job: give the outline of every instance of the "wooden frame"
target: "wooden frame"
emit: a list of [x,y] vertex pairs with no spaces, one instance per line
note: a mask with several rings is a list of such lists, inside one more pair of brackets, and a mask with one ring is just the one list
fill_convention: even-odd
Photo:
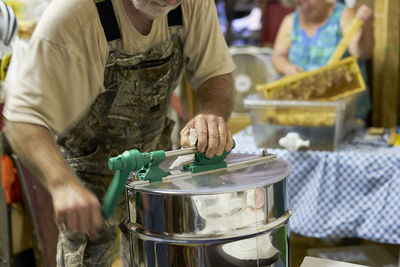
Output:
[[399,125],[400,121],[400,56],[399,52],[400,48],[400,0],[374,0],[374,9],[375,17],[374,26],[375,44],[373,58],[373,85],[372,94],[373,98],[372,125],[377,126],[390,127]]

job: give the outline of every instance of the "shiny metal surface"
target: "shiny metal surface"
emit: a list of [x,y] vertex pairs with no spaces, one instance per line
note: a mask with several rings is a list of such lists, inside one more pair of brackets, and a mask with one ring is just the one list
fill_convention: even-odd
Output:
[[[176,266],[194,267],[198,267],[202,266],[207,267],[239,266],[255,266],[288,267],[288,250],[280,251],[277,248],[277,242],[284,242],[287,249],[287,239],[280,236],[278,231],[273,231],[253,237],[238,239],[234,241],[212,244],[196,245],[182,245],[171,242],[155,242],[141,239],[136,236],[134,232],[130,232],[130,237],[132,266],[148,267],[159,266],[178,267]],[[284,230],[283,226],[278,230]]]
[[284,215],[286,211],[286,199],[284,190],[285,186],[285,180],[281,180],[275,184],[233,192],[222,193],[206,195],[177,195],[167,194],[169,195],[155,194],[144,191],[129,191],[128,205],[129,209],[128,212],[130,227],[136,231],[148,231],[169,236],[173,235],[175,239],[185,239],[198,238],[215,239],[236,237],[236,236],[255,232],[269,223]]
[[[128,184],[126,188],[128,216],[128,228],[130,232],[131,250],[134,261],[134,266],[217,266],[218,262],[222,264],[232,264],[223,266],[235,266],[236,262],[241,266],[268,266],[274,262],[281,256],[287,257],[287,250],[283,249],[278,256],[270,242],[279,228],[284,228],[290,216],[290,212],[287,208],[285,187],[286,179],[291,169],[290,165],[286,161],[268,158],[261,162],[254,162],[255,157],[232,155],[229,160],[230,167],[215,172],[209,173],[179,175],[174,178],[168,177],[161,182],[150,183],[134,182]],[[250,164],[233,164],[240,162],[240,157],[254,160]],[[287,238],[281,238],[283,243],[287,242]]]
[[[243,191],[249,188],[254,188],[275,183],[287,177],[291,171],[291,167],[287,161],[269,157],[242,155],[234,154],[227,157],[228,168],[224,169],[214,170],[197,174],[185,172],[165,177],[162,182],[158,182],[138,185],[134,182],[127,185],[128,189],[135,189],[135,191],[139,191],[163,194],[164,195],[194,195],[205,194],[209,195],[218,193]],[[252,163],[246,165],[239,161],[241,157]]]
[[169,151],[165,152],[165,157],[168,158],[180,156],[190,154],[197,153],[198,151],[197,147],[193,147],[189,148],[184,148],[177,150]]

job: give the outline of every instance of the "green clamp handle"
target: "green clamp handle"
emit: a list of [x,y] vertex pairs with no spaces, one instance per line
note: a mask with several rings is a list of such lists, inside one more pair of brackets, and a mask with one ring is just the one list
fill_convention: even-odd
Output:
[[151,182],[156,182],[161,181],[163,177],[168,176],[168,173],[163,170],[159,167],[159,164],[165,160],[166,156],[165,157],[165,152],[162,150],[158,150],[160,151],[155,151],[150,153],[152,159],[150,163],[143,166],[137,173],[140,180],[147,180]]
[[[224,162],[225,159],[235,147],[235,142],[233,139],[233,145],[232,149],[228,152],[224,151],[222,155],[220,156],[214,156],[211,158],[207,158],[205,154],[206,153],[199,153],[201,152],[195,153],[195,154],[193,163],[189,164],[184,164],[182,168],[186,171],[190,171],[194,173],[211,170],[228,167],[227,166],[227,165],[225,161]],[[196,147],[197,145],[197,140],[195,145]]]

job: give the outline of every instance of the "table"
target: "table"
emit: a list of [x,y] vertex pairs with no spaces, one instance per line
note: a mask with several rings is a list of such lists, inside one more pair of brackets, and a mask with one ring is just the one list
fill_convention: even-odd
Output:
[[[268,153],[273,153],[279,158],[289,161],[293,167],[293,171],[289,176],[287,181],[289,205],[293,212],[289,222],[290,231],[306,236],[319,238],[326,237],[356,237],[378,242],[390,244],[400,244],[400,147],[389,147],[382,141],[369,142],[364,140],[361,130],[355,137],[348,140],[340,146],[338,150],[333,152],[325,151],[289,151],[282,149],[268,149]],[[252,127],[250,126],[234,135],[236,146],[233,153],[261,154],[264,149],[256,147],[252,134]]]

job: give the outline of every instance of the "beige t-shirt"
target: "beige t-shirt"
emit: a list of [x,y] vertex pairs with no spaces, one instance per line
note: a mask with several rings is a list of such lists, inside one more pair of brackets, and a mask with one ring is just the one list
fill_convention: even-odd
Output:
[[[56,135],[62,133],[70,126],[79,119],[90,106],[98,94],[105,90],[103,83],[105,65],[109,54],[109,47],[93,0],[53,0],[43,15],[33,35],[27,52],[18,75],[18,79],[9,87],[3,114],[9,121],[27,122],[42,125],[51,130]],[[208,79],[215,76],[232,72],[234,65],[219,26],[214,0],[183,0],[182,7],[184,27],[183,33],[185,72],[191,86],[195,89]],[[131,23],[125,10],[122,0],[112,0],[122,37],[122,44],[123,50],[135,53],[147,51],[156,44],[171,37],[168,27],[167,15],[155,20],[150,34],[146,36],[140,34]]]

